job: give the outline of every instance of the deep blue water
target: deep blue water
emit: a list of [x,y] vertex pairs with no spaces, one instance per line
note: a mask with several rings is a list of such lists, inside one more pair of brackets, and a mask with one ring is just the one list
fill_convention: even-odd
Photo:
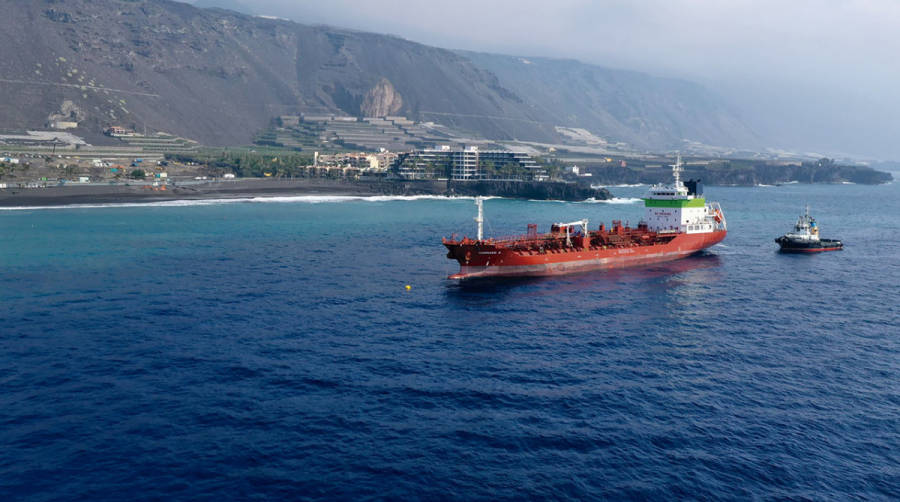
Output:
[[[832,500],[896,498],[900,490],[900,335],[897,298],[900,291],[900,184],[881,186],[831,185],[746,188],[707,187],[707,196],[722,203],[729,222],[729,238],[704,255],[648,268],[554,278],[459,285],[443,278],[457,269],[444,255],[439,237],[456,232],[473,234],[472,200],[293,202],[0,211],[0,500],[395,499],[441,500],[753,498]],[[594,225],[620,217],[635,223],[643,212],[639,204],[578,204],[495,200],[486,202],[489,235],[522,233],[527,222],[569,221],[587,216]],[[846,250],[817,256],[779,255],[772,239],[788,230],[808,202],[826,237],[843,238]],[[639,197],[642,188],[617,188],[619,197]]]

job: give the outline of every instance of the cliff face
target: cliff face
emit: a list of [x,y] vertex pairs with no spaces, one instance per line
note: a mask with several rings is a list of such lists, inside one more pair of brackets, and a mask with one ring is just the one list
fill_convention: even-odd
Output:
[[[880,184],[892,181],[892,175],[866,166],[845,166],[841,165],[819,166],[811,164],[784,166],[758,163],[750,165],[702,166],[688,166],[683,175],[684,179],[693,178],[702,180],[705,185],[732,185],[743,186],[772,185],[795,182],[804,183],[837,183],[848,182],[862,184]],[[613,185],[620,184],[652,184],[671,181],[671,171],[667,169],[646,169],[627,167],[591,167],[592,183]]]
[[366,117],[380,117],[393,115],[398,113],[403,108],[403,101],[401,97],[389,80],[382,78],[376,85],[376,86],[366,93],[360,108],[361,114]]
[[448,194],[468,196],[486,195],[534,200],[551,200],[582,201],[590,199],[599,200],[608,200],[613,198],[612,194],[605,188],[595,189],[573,183],[549,182],[499,181],[488,180],[473,182],[448,182]]
[[82,125],[76,133],[95,134],[108,124],[165,131],[213,145],[245,144],[275,116],[302,113],[374,116],[393,114],[441,123],[493,139],[514,139],[553,142],[559,140],[555,125],[587,126],[597,134],[645,146],[662,146],[679,143],[681,137],[723,143],[740,140],[734,118],[721,109],[712,115],[701,105],[707,96],[702,88],[692,87],[692,99],[679,102],[687,113],[671,114],[653,95],[670,84],[639,85],[648,77],[633,73],[632,81],[611,87],[592,77],[570,82],[568,75],[554,79],[540,72],[518,73],[470,56],[421,45],[394,37],[254,17],[217,9],[201,9],[169,0],[0,0],[0,128],[42,127],[51,120],[75,119]]

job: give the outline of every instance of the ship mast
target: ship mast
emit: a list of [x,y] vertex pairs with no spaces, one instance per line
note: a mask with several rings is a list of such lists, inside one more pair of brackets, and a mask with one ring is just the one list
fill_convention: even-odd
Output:
[[682,186],[680,178],[680,173],[683,172],[683,164],[681,158],[680,153],[679,153],[675,164],[671,165],[673,169],[674,185],[676,189]]
[[483,199],[480,195],[475,198],[475,204],[478,209],[477,217],[474,219],[477,224],[477,240],[479,241],[483,240],[483,224],[484,220],[483,213]]

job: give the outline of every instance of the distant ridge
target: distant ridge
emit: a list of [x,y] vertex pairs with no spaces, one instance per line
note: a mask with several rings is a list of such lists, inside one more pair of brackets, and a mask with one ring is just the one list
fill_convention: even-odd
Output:
[[682,80],[655,77],[638,72],[610,69],[573,60],[508,56],[469,52],[459,52],[479,67],[496,75],[504,85],[525,99],[549,121],[557,124],[586,129],[597,134],[646,148],[679,148],[683,139],[708,144],[758,148],[762,141],[743,121],[737,112],[720,97],[698,84]]
[[168,132],[212,145],[246,144],[276,116],[305,113],[359,116],[388,113],[441,123],[496,140],[561,141],[557,126],[581,127],[609,141],[624,141],[641,148],[676,148],[684,139],[718,145],[750,145],[755,138],[742,121],[707,90],[695,84],[603,69],[570,61],[536,59],[547,73],[516,63],[517,58],[447,51],[388,36],[251,16],[220,9],[202,9],[169,0],[0,0],[4,14],[0,19],[0,128],[38,128],[55,121],[78,122],[76,133],[92,138],[109,125]]

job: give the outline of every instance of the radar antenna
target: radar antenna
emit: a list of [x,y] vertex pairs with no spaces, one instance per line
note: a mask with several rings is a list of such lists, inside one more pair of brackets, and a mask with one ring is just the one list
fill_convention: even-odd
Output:
[[680,175],[683,170],[683,165],[680,154],[681,153],[677,154],[677,159],[675,164],[671,165],[673,171],[674,183],[675,187],[678,188],[682,186]]

